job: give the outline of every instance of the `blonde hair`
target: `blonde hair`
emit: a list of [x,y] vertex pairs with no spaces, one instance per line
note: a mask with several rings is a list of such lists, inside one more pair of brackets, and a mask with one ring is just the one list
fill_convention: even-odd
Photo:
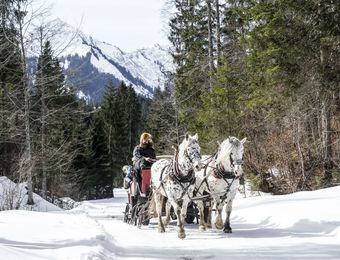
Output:
[[152,138],[151,134],[150,134],[146,132],[145,132],[141,134],[140,140],[140,144],[142,144],[142,141],[145,140],[149,141],[150,144],[153,144]]

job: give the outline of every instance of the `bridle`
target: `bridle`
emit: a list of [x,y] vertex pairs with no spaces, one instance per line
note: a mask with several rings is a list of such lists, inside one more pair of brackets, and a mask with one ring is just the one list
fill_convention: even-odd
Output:
[[[189,172],[185,175],[184,176],[179,168],[178,157],[178,151],[176,150],[175,158],[173,161],[173,169],[170,174],[169,176],[174,180],[179,183],[188,183],[193,184],[195,181],[195,175],[193,167],[194,163],[193,160],[187,150],[189,148],[188,147],[184,150],[184,154],[189,161],[191,165]],[[199,158],[201,158],[201,156],[198,151],[197,153],[192,153],[198,155]]]

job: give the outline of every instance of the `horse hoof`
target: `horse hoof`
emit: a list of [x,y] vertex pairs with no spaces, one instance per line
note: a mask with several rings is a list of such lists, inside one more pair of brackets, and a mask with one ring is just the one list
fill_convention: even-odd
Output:
[[223,226],[217,225],[215,224],[216,229],[220,230],[224,227]]
[[163,228],[158,228],[158,232],[160,233],[164,233],[165,231],[165,229]]
[[223,233],[232,233],[232,229],[230,228],[222,230],[225,232]]
[[162,218],[162,221],[165,226],[168,226],[170,222],[171,221],[166,218]]
[[206,231],[206,227],[204,226],[199,226],[199,231],[204,232],[202,231]]
[[186,235],[185,233],[178,233],[178,238],[183,239],[187,236]]

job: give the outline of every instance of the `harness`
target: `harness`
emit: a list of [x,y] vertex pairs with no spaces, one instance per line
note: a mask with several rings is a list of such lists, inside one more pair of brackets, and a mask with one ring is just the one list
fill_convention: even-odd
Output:
[[214,169],[212,173],[213,176],[218,179],[231,179],[235,178],[235,176],[234,172],[226,171],[225,170],[221,163],[219,163]]
[[[197,189],[196,188],[196,193],[198,192],[201,187],[203,183],[206,183],[207,189],[210,193],[211,191],[207,179],[207,171],[208,167],[213,168],[212,175],[213,176],[218,179],[223,179],[227,184],[226,190],[221,192],[218,192],[213,194],[211,193],[205,195],[203,194],[200,196],[192,198],[192,200],[198,200],[207,199],[212,197],[212,195],[218,195],[223,202],[227,197],[227,195],[230,190],[230,188],[235,180],[239,178],[235,176],[234,172],[230,171],[226,171],[223,166],[222,163],[218,163],[216,167],[212,166],[208,166],[212,161],[217,159],[217,154],[219,153],[215,153],[215,154],[205,160],[210,160],[205,164],[204,171],[204,175],[203,173],[204,178]],[[230,154],[230,159],[232,165],[234,163]],[[230,183],[227,179],[231,179]]]
[[[168,195],[165,189],[164,184],[163,175],[166,169],[169,173],[168,175],[170,180],[181,186],[182,190],[179,200],[181,200],[187,192],[190,186],[194,184],[196,179],[195,174],[193,169],[191,168],[187,175],[182,175],[180,170],[179,168],[178,157],[178,153],[176,149],[176,152],[175,157],[172,161],[171,168],[169,163],[162,170],[160,176],[161,188],[162,186],[164,193],[165,193],[167,198],[169,196]],[[191,163],[193,162],[192,161],[185,149],[185,154]],[[183,183],[187,183],[189,184],[185,188],[183,184]],[[191,199],[189,195],[188,195],[190,199]]]
[[[175,160],[173,160],[173,165],[172,169],[173,169],[170,174],[170,179],[178,183],[179,184],[184,183],[188,183],[193,184],[195,181],[195,177],[194,170],[192,169],[190,169],[189,173],[186,175],[181,175],[181,174],[178,163],[178,153],[176,153]],[[186,152],[185,155],[190,159],[188,160],[192,163],[191,159],[190,158]]]

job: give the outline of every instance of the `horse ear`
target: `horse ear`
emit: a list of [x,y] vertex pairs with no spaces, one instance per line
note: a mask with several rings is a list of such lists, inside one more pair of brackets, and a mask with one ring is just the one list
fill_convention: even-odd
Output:
[[189,135],[188,131],[185,135],[185,139],[188,140],[189,139]]
[[234,137],[230,136],[229,135],[228,139],[231,144],[235,143],[234,142]]
[[241,142],[243,145],[245,143],[247,138],[246,137],[242,139]]
[[192,138],[196,140],[197,142],[198,138],[198,134],[196,133]]

